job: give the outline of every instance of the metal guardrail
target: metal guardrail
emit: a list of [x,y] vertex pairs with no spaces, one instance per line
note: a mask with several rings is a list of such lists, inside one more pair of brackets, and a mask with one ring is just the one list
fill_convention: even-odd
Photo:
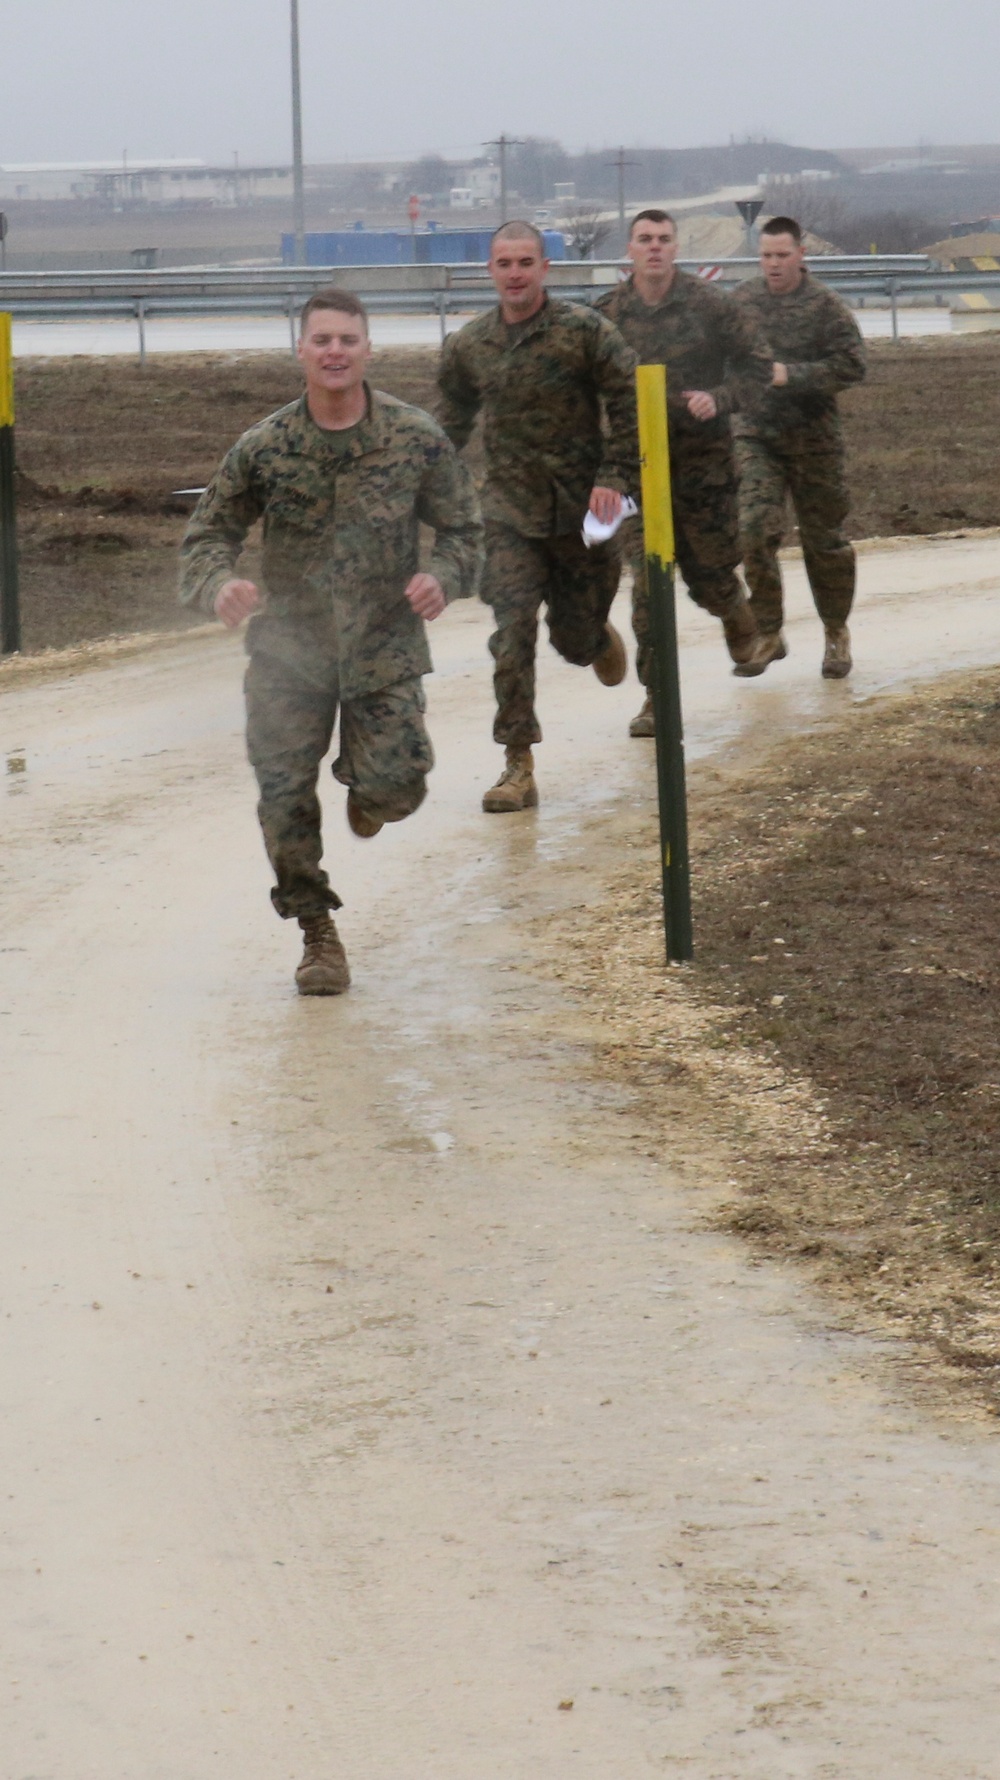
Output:
[[[297,313],[306,296],[325,282],[355,291],[374,313],[438,314],[443,338],[449,315],[492,306],[495,299],[485,264],[415,266],[197,268],[100,272],[8,272],[0,275],[0,308],[25,319],[134,319],[142,361],[146,354],[146,322],[152,317],[213,315],[286,315],[293,347]],[[898,338],[899,299],[926,293],[945,303],[975,291],[995,291],[1000,300],[1000,272],[944,273],[923,255],[816,256],[808,261],[813,274],[846,296],[883,299],[891,309],[893,338]],[[587,302],[619,278],[621,261],[562,261],[551,267],[550,288],[564,296]],[[756,259],[678,261],[683,269],[703,273],[709,266],[724,286],[755,274]]]
[[[0,299],[5,307],[27,301],[161,300],[165,298],[304,298],[323,281],[367,294],[425,295],[490,285],[486,263],[339,267],[201,267],[107,271],[11,271],[0,273]],[[853,275],[875,278],[934,270],[925,255],[875,256],[820,256],[807,262],[822,277]],[[553,261],[549,279],[552,288],[590,288],[614,283],[621,271],[622,261]],[[727,282],[751,276],[757,269],[756,259],[738,257],[716,260],[709,257],[677,261],[683,269],[698,272],[708,264]]]

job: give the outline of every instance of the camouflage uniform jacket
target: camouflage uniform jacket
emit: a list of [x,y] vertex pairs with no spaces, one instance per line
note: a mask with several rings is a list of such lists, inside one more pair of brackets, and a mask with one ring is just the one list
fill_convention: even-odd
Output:
[[233,574],[247,531],[263,517],[263,588],[268,615],[291,619],[333,617],[337,634],[341,697],[354,699],[432,669],[424,626],[402,594],[418,566],[418,531],[421,520],[437,533],[428,567],[449,600],[473,593],[480,558],[482,527],[473,482],[434,420],[421,410],[366,387],[369,408],[345,449],[338,450],[311,417],[304,396],[251,427],[229,452],[195,509],[182,544],[181,601],[212,611],[219,588]]
[[805,271],[796,291],[780,295],[772,294],[761,276],[743,283],[734,294],[734,301],[758,324],[775,360],[788,366],[788,385],[771,389],[761,402],[751,405],[734,420],[735,434],[777,440],[808,428],[813,434],[840,436],[836,405],[837,392],[863,380],[866,368],[864,344],[854,316],[840,297]]
[[[663,363],[668,372],[668,414],[671,443],[679,452],[729,436],[728,416],[740,402],[752,402],[771,385],[772,355],[749,314],[735,307],[731,298],[699,278],[678,270],[665,297],[658,304],[646,304],[630,277],[596,300],[594,306],[618,327],[642,364]],[[714,398],[718,412],[715,420],[700,422],[691,417],[681,393],[684,389],[706,391]]]
[[[485,518],[505,524],[525,537],[542,537],[578,531],[595,484],[639,494],[638,447],[634,380],[635,358],[618,332],[591,308],[547,297],[541,309],[526,322],[507,326],[498,307],[472,321],[445,341],[439,375],[439,418],[449,438],[460,450],[469,439],[479,410],[483,412],[487,476],[483,499]],[[607,437],[602,426],[602,401],[607,419]]]

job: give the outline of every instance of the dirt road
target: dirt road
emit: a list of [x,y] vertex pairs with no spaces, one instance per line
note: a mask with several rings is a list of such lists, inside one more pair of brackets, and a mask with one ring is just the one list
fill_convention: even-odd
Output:
[[[328,847],[357,987],[341,1002],[299,1002],[290,989],[296,935],[272,918],[240,736],[240,651],[230,638],[182,639],[161,652],[33,684],[15,670],[0,677],[0,745],[9,759],[3,804],[0,982],[4,1664],[0,1772],[5,1780],[631,1780],[678,1773],[696,1780],[994,1780],[1000,1772],[1000,1449],[991,1427],[933,1421],[895,1388],[886,1349],[832,1329],[793,1274],[761,1267],[702,1225],[730,1164],[704,1140],[693,1105],[669,1156],[654,1153],[626,1098],[588,1078],[583,1018],[532,967],[532,917],[592,897],[652,793],[651,750],[625,738],[635,683],[611,693],[550,657],[544,675],[539,817],[483,819],[477,797],[495,770],[481,607],[454,608],[437,627],[431,714],[440,763],[422,813],[367,845],[349,838],[337,795],[328,800]],[[818,681],[819,635],[796,578],[790,661],[753,684],[726,675],[709,621],[683,608],[685,699],[693,758],[839,717],[850,702],[948,666],[999,658],[1000,540],[866,551],[854,680],[841,687]]]

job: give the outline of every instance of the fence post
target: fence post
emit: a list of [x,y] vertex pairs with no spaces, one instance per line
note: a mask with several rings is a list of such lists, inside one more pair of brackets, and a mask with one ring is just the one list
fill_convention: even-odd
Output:
[[16,523],[14,427],[14,391],[11,316],[4,312],[0,317],[0,652],[6,654],[20,652],[21,640]]
[[140,298],[137,302],[136,310],[138,329],[140,365],[144,369],[146,362],[145,304],[144,300]]
[[664,365],[639,365],[636,375],[641,463],[641,482],[646,574],[654,657],[652,690],[654,707],[664,918],[668,962],[685,962],[693,957],[685,766],[674,594],[674,548],[666,400],[666,371]]

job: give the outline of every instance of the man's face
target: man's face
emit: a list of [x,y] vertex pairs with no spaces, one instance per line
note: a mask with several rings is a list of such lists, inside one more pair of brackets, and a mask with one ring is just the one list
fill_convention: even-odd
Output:
[[489,264],[490,274],[504,308],[516,314],[531,315],[540,304],[549,263],[532,237],[496,240],[493,244]]
[[305,373],[307,389],[331,393],[352,391],[362,383],[371,351],[366,325],[363,317],[332,309],[320,308],[312,311],[297,344],[297,355]]
[[797,289],[801,280],[805,256],[803,247],[788,233],[774,235],[761,234],[759,255],[761,270],[771,294],[786,294]]
[[670,222],[656,222],[643,218],[633,226],[628,245],[628,255],[636,272],[659,278],[671,272],[677,255],[678,245],[674,225]]

